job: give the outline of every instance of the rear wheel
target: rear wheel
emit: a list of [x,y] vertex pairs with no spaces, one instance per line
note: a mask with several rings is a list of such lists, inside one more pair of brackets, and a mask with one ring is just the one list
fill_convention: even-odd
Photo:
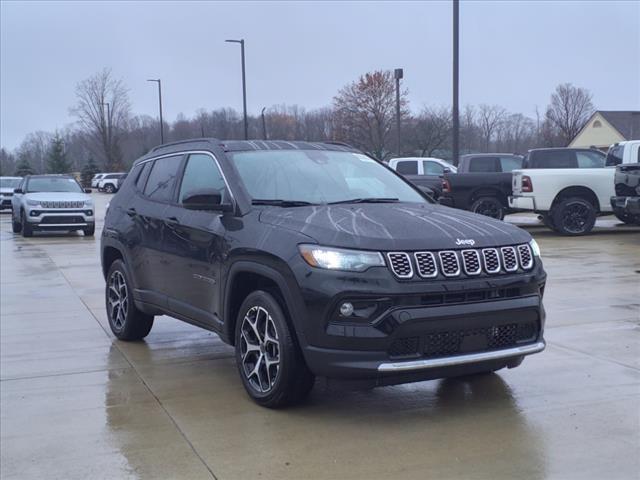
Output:
[[107,184],[104,189],[105,192],[111,194],[115,192],[115,187],[111,184]]
[[264,291],[256,291],[247,296],[240,309],[236,324],[235,335],[236,363],[246,391],[255,402],[265,407],[276,408],[297,403],[304,399],[313,388],[315,377],[308,369],[291,328],[280,305],[272,295]]
[[109,270],[107,277],[105,294],[107,314],[111,330],[118,339],[128,341],[140,340],[148,335],[153,325],[154,317],[140,311],[135,305],[133,297],[133,290],[126,267],[123,261],[118,259],[114,261]]
[[486,197],[481,197],[475,200],[471,206],[471,211],[478,214],[501,220],[504,218],[505,212],[505,208],[497,197],[484,196]]
[[553,209],[551,213],[555,231],[563,235],[572,236],[584,235],[590,232],[594,227],[596,218],[596,210],[592,204],[584,198],[580,197],[572,197],[561,200]]
[[21,216],[21,229],[23,237],[31,237],[33,234],[33,228],[29,222],[27,221],[26,216],[24,211],[22,211]]

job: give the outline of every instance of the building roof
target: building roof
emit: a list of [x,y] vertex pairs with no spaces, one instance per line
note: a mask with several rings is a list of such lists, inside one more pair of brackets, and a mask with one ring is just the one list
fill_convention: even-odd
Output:
[[598,111],[597,113],[601,114],[605,119],[608,122],[627,140],[640,139],[640,111]]

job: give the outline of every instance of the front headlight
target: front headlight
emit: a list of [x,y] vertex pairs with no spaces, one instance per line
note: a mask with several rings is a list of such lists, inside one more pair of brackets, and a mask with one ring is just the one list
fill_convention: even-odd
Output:
[[27,203],[28,206],[40,206],[40,202],[36,200],[30,200],[28,199],[26,203]]
[[534,256],[539,257],[541,257],[541,253],[540,248],[538,244],[535,240],[536,239],[532,239],[529,243],[531,249]]
[[381,266],[385,265],[382,255],[378,252],[363,251],[326,247],[315,245],[299,245],[299,249],[302,256],[309,265],[320,268],[334,270],[358,272],[362,272],[371,267]]

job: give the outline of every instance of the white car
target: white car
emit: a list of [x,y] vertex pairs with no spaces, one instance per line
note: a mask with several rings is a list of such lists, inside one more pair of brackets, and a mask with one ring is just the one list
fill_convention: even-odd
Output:
[[541,215],[546,226],[559,233],[565,235],[583,235],[591,231],[598,215],[613,213],[610,198],[615,195],[614,178],[616,164],[637,162],[640,139],[613,145],[609,152],[623,144],[623,151],[617,150],[616,161],[610,161],[608,155],[606,167],[600,168],[531,168],[523,170],[514,170],[512,179],[513,193],[509,198],[509,206],[514,209],[533,211]]
[[23,177],[0,177],[0,210],[7,209],[11,209],[11,200],[13,196],[15,187],[16,189],[21,181]]
[[116,193],[119,188],[119,180],[127,175],[124,173],[110,173],[104,175],[98,182],[97,187],[99,191],[103,191],[107,193]]
[[389,167],[403,175],[442,175],[445,173],[457,173],[457,167],[442,159],[431,157],[402,157],[389,160]]
[[108,173],[98,173],[93,176],[91,182],[91,187],[94,188],[98,188],[98,185],[99,181]]

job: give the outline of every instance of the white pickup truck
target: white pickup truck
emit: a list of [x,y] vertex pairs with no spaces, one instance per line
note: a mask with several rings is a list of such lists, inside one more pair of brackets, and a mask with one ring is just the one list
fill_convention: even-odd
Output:
[[[633,163],[639,161],[640,140],[616,143],[610,147],[604,168],[538,169],[514,170],[512,180],[513,192],[509,199],[509,208],[533,211],[541,215],[546,226],[563,235],[583,235],[591,231],[598,215],[614,213],[609,199],[615,195],[614,180],[615,166],[622,163]],[[628,220],[624,217],[619,217],[623,222]]]

